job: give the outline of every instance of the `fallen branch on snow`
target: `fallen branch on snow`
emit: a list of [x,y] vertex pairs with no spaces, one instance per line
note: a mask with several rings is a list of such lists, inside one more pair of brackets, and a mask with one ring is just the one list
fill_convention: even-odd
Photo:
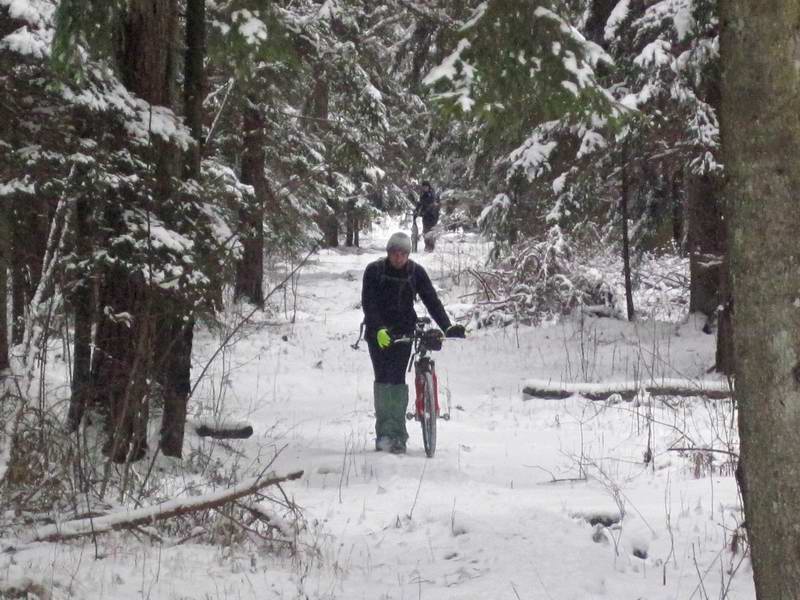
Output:
[[195,426],[195,431],[199,437],[210,437],[214,439],[245,439],[250,437],[253,433],[253,428],[250,424],[227,423],[212,424],[208,423],[200,423]]
[[641,390],[653,396],[679,396],[684,397],[699,396],[712,399],[722,399],[732,397],[732,386],[726,381],[701,381],[689,379],[663,379],[649,384],[633,382],[613,382],[597,384],[583,383],[554,382],[549,380],[527,380],[523,387],[523,394],[527,397],[543,399],[564,399],[574,395],[579,395],[592,400],[606,400],[614,394],[619,394],[623,400],[631,401]]
[[75,520],[34,529],[24,543],[41,542],[61,542],[89,535],[119,530],[127,530],[192,512],[219,507],[243,497],[256,493],[266,487],[297,479],[303,475],[303,471],[297,471],[281,476],[272,473],[245,481],[231,488],[201,496],[178,500],[170,500],[157,505],[134,510],[110,514],[99,518]]

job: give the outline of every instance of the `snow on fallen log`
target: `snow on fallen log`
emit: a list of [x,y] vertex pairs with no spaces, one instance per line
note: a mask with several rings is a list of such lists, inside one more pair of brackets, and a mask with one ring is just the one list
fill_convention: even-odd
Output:
[[243,497],[253,494],[266,487],[297,479],[303,475],[303,471],[298,471],[283,475],[277,475],[273,472],[262,476],[252,478],[227,489],[195,497],[167,501],[157,505],[111,514],[98,518],[75,520],[37,528],[31,531],[23,543],[42,542],[60,542],[85,536],[119,530],[131,529],[192,512],[219,507]]
[[522,393],[527,397],[543,399],[564,399],[574,395],[579,395],[592,400],[605,400],[616,393],[629,402],[640,392],[645,392],[653,396],[680,396],[685,397],[700,396],[712,399],[729,398],[732,394],[732,383],[722,380],[700,380],[671,378],[661,379],[648,383],[631,381],[596,383],[576,383],[533,379],[525,381]]

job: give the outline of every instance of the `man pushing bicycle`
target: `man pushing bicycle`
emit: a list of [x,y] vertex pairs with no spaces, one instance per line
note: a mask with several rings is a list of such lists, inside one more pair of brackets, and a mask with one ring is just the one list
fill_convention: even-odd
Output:
[[465,337],[464,325],[452,324],[424,268],[410,259],[411,239],[404,232],[397,232],[390,237],[386,247],[387,257],[370,263],[364,273],[362,289],[362,306],[365,318],[365,333],[374,372],[374,400],[376,419],[376,450],[404,454],[408,437],[406,429],[406,412],[409,396],[405,378],[406,367],[410,358],[411,348],[408,344],[392,344],[392,339],[413,334],[417,319],[413,304],[418,294],[431,316],[448,337]]

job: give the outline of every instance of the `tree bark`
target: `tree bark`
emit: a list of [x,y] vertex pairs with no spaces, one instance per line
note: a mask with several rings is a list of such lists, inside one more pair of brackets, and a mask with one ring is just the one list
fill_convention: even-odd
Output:
[[7,306],[8,274],[10,254],[10,247],[9,243],[10,235],[10,231],[8,217],[8,199],[0,199],[0,372],[9,368],[9,335]]
[[[94,303],[91,280],[85,275],[76,284],[70,299],[73,308],[74,320],[74,346],[70,404],[68,414],[68,429],[75,432],[79,427],[86,409],[91,403],[92,394],[91,359],[91,332],[94,315]],[[75,253],[77,261],[89,261],[91,257],[93,236],[89,220],[91,209],[91,200],[83,195],[76,200],[74,229],[75,237]]]
[[205,0],[187,0],[186,7],[186,45],[184,79],[184,101],[187,125],[195,142],[194,146],[188,150],[185,162],[185,178],[194,179],[199,178],[203,145],[203,101],[205,96],[206,82],[204,64],[206,53],[206,42],[205,17],[206,9]]
[[265,174],[265,120],[260,108],[252,99],[248,99],[243,118],[244,144],[241,161],[241,181],[254,187],[255,197],[250,205],[241,209],[240,218],[242,229],[241,239],[243,247],[243,258],[237,263],[235,287],[235,298],[245,298],[255,306],[263,306],[264,301],[263,282],[264,230],[264,208],[267,201],[268,192]]
[[721,137],[727,180],[727,197],[731,203],[731,268],[735,301],[734,334],[736,353],[736,397],[739,413],[744,507],[750,542],[756,597],[760,600],[795,600],[800,589],[800,538],[797,534],[797,516],[800,511],[800,307],[800,235],[800,212],[797,205],[797,191],[800,187],[800,71],[796,70],[800,57],[797,32],[800,28],[800,5],[794,0],[763,2],[732,0],[720,3],[722,75]]
[[682,251],[685,249],[685,241],[684,237],[685,229],[685,204],[684,200],[682,178],[680,169],[668,175],[669,183],[669,193],[671,205],[672,235],[674,247]]
[[[719,295],[717,314],[715,370],[726,375],[735,375],[735,352],[733,319],[734,309],[734,302],[731,271],[729,218],[724,218],[720,226],[723,258],[720,270]],[[721,206],[723,215],[730,215],[730,202],[722,201]]]
[[627,315],[628,320],[631,321],[635,319],[635,311],[633,302],[632,289],[630,257],[630,241],[628,224],[629,218],[628,210],[629,202],[629,165],[626,164],[627,156],[627,152],[625,152],[621,169],[621,174],[622,180],[620,206],[621,204],[622,238],[623,270],[624,274]]
[[107,438],[103,451],[118,463],[141,459],[147,450],[146,427],[149,410],[145,396],[150,366],[152,331],[149,315],[146,284],[140,277],[133,277],[123,268],[115,265],[106,269],[101,280],[99,293],[101,318],[98,323],[92,362],[92,385],[94,396],[98,404],[107,410],[106,428]]
[[11,334],[12,344],[16,345],[22,343],[24,336],[24,313],[26,301],[25,271],[22,249],[25,238],[25,234],[19,216],[20,206],[12,197],[11,220],[11,255],[10,259],[11,281],[11,315],[12,319]]
[[22,343],[25,332],[25,308],[31,300],[39,282],[49,229],[49,219],[48,202],[34,197],[12,197],[10,210],[11,228],[11,266],[12,288],[12,344]]
[[194,317],[187,314],[182,319],[177,316],[186,312],[178,305],[171,310],[167,309],[158,329],[159,339],[167,343],[166,350],[161,352],[159,369],[163,390],[164,410],[162,416],[160,436],[160,448],[164,455],[178,458],[182,456],[188,402],[191,389],[191,358],[193,341]]
[[[195,320],[191,309],[169,299],[163,299],[164,311],[157,330],[162,351],[159,356],[159,378],[162,384],[164,407],[162,415],[159,446],[164,455],[178,458],[182,456],[188,400],[191,389],[191,360]],[[184,100],[187,123],[195,143],[185,155],[184,179],[199,179],[201,175],[201,162],[203,143],[202,121],[203,113],[202,105],[205,93],[205,77],[204,62],[206,54],[205,0],[186,0],[186,46],[184,80]]]
[[690,257],[690,312],[699,312],[709,316],[714,314],[719,303],[720,270],[725,250],[722,235],[722,223],[719,196],[719,180],[708,174],[700,175],[692,174],[689,178],[689,224],[688,241]]
[[[165,348],[169,343],[154,343],[154,338],[162,332],[160,327],[157,331],[153,311],[158,310],[156,290],[148,289],[149,284],[142,276],[132,274],[119,264],[111,263],[101,272],[99,291],[100,318],[97,327],[92,365],[92,380],[95,397],[107,411],[107,440],[103,450],[116,462],[136,460],[144,456],[147,446],[146,434],[149,409],[146,395],[148,379],[152,376],[154,363],[163,363],[164,357],[152,357],[154,347]],[[172,107],[175,63],[173,56],[177,23],[177,5],[175,0],[131,0],[123,23],[118,56],[118,64],[124,84],[131,91],[153,105]],[[153,147],[156,176],[155,195],[159,209],[172,193],[172,180],[179,172],[179,152],[166,142],[154,137]],[[111,200],[102,225],[114,236],[125,232],[121,209]],[[124,263],[126,257],[116,257],[112,257]]]

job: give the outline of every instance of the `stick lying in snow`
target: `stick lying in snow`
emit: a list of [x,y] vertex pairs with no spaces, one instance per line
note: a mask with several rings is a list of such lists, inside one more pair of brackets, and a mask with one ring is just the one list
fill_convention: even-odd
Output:
[[634,382],[612,382],[599,384],[554,382],[547,380],[530,380],[526,381],[522,392],[526,396],[544,399],[564,399],[576,394],[592,400],[605,400],[614,394],[618,394],[625,400],[632,400],[641,389],[653,396],[700,396],[713,399],[729,398],[732,394],[732,386],[725,381],[701,381],[689,379],[664,379],[650,384],[645,384]]
[[266,487],[299,478],[303,475],[303,471],[297,471],[282,476],[276,475],[274,472],[247,480],[231,488],[201,496],[178,500],[172,500],[153,506],[112,514],[98,518],[76,520],[43,527],[33,530],[24,543],[41,542],[60,542],[84,536],[118,530],[132,529],[158,521],[201,510],[218,507],[246,496],[253,494]]

